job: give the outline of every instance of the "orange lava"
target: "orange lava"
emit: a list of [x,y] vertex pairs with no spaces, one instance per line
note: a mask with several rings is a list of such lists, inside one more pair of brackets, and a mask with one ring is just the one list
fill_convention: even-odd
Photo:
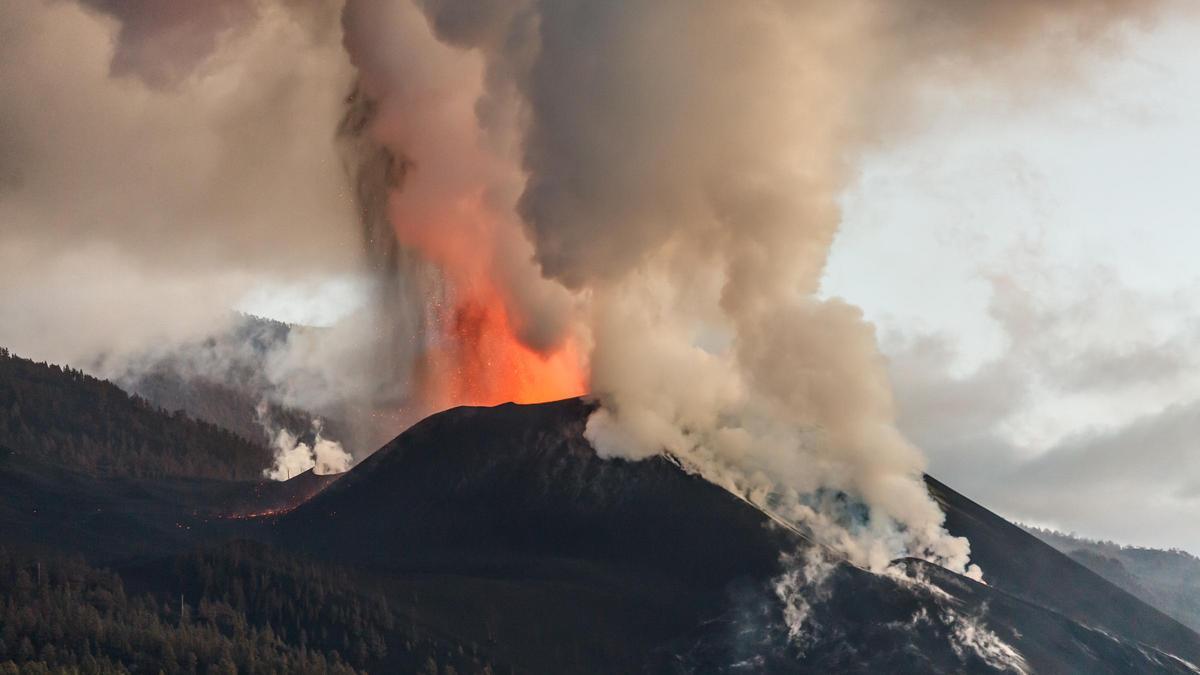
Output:
[[567,337],[550,350],[537,351],[522,342],[513,312],[514,302],[498,270],[501,242],[517,226],[492,214],[480,192],[449,204],[440,204],[418,215],[409,210],[392,214],[399,241],[415,249],[438,267],[446,283],[441,296],[428,299],[427,320],[433,334],[417,367],[419,403],[429,411],[461,405],[491,406],[507,402],[534,403],[563,399],[587,392],[587,373],[581,350],[574,339]]
[[297,503],[281,507],[251,512],[240,512],[221,515],[217,517],[224,520],[250,520],[266,518],[270,518],[286,514],[296,509],[301,504]]
[[458,298],[443,328],[443,344],[427,352],[422,380],[423,398],[429,403],[442,408],[457,405],[495,405],[506,402],[533,403],[560,399],[585,393],[586,385],[577,350],[571,340],[550,354],[541,354],[522,344],[513,331],[504,303],[495,298],[467,297]]

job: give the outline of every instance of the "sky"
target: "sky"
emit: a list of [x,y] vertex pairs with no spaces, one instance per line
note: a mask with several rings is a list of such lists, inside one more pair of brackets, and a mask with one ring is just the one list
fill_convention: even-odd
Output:
[[[865,310],[887,359],[903,431],[926,453],[929,472],[1008,518],[1124,543],[1200,551],[1200,320],[1200,274],[1193,262],[1200,234],[1192,222],[1200,204],[1200,61],[1193,53],[1200,22],[1170,15],[1155,25],[1134,27],[1061,87],[1041,87],[1013,99],[982,88],[932,91],[913,132],[871,148],[841,200],[843,217],[822,283],[822,295],[843,298]],[[333,326],[368,301],[354,210],[331,131],[338,125],[353,69],[321,3],[260,4],[215,0],[199,14],[219,40],[188,40],[171,7],[134,2],[40,3],[22,0],[0,13],[0,343],[21,354],[84,366],[95,356],[95,344],[130,352],[206,330],[233,309],[298,323]],[[250,23],[238,13],[262,12]]]
[[1016,104],[999,105],[977,92],[943,92],[939,114],[925,122],[923,132],[873,153],[843,200],[844,218],[823,284],[823,293],[852,300],[876,325],[901,407],[901,426],[930,456],[930,472],[1011,518],[1125,543],[1200,550],[1200,379],[1197,337],[1200,272],[1194,261],[1200,242],[1195,214],[1200,213],[1200,63],[1191,48],[1200,29],[1195,21],[1165,21],[1087,66],[1084,85],[1048,92]]

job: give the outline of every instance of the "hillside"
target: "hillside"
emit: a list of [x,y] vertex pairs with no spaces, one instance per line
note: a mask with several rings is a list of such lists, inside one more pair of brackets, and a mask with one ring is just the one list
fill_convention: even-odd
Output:
[[27,360],[0,348],[0,445],[75,469],[106,475],[139,476],[184,476],[236,480],[256,480],[271,463],[271,453],[263,444],[253,443],[214,424],[191,418],[181,411],[168,412],[137,396],[131,396],[111,383],[69,368]]
[[548,404],[455,409],[431,417],[397,438],[318,496],[279,519],[271,531],[283,543],[328,559],[367,566],[453,600],[458,612],[445,617],[447,629],[481,631],[490,626],[505,626],[506,636],[489,630],[503,659],[534,672],[621,672],[653,662],[660,671],[679,666],[686,672],[735,672],[743,668],[771,672],[990,672],[1025,668],[1038,672],[1187,672],[1184,661],[1200,662],[1200,636],[990,512],[930,478],[930,490],[947,511],[950,532],[971,538],[990,585],[985,586],[916,560],[908,562],[915,583],[874,575],[837,562],[824,581],[799,594],[808,621],[797,641],[783,627],[789,604],[780,598],[778,583],[792,570],[788,561],[811,546],[801,537],[776,527],[764,513],[663,458],[634,462],[598,458],[581,433],[591,407],[577,399]]
[[321,418],[326,436],[350,445],[347,449],[365,454],[376,447],[359,447],[352,445],[357,437],[342,418],[340,409],[314,412],[278,403],[278,385],[265,376],[271,360],[287,350],[289,337],[296,331],[320,331],[319,327],[300,327],[252,315],[237,314],[229,326],[201,339],[174,345],[168,350],[152,350],[129,359],[112,380],[123,389],[167,410],[182,410],[192,417],[231,431],[250,443],[262,443],[267,436],[257,409],[264,404],[272,427],[287,429],[300,437],[310,429],[315,418]]
[[1029,532],[1111,582],[1195,630],[1200,631],[1200,559],[1184,551],[1125,546],[1107,541],[1091,540],[1051,530],[1026,527]]
[[[268,437],[262,425],[257,419],[257,408],[263,400],[234,387],[202,377],[186,377],[164,365],[137,377],[118,381],[121,388],[145,399],[153,405],[169,410],[182,410],[191,417],[233,432],[247,442],[260,444]],[[277,425],[299,433],[310,427],[313,416],[303,411],[269,403],[268,417]]]
[[[582,434],[592,403],[571,399],[547,404],[451,409],[421,421],[340,478],[304,474],[284,483],[161,475],[122,475],[59,463],[47,454],[0,448],[0,539],[9,550],[7,581],[0,579],[0,608],[36,604],[37,614],[6,618],[0,661],[70,665],[88,658],[145,672],[188,670],[194,655],[198,672],[287,670],[450,673],[693,673],[796,672],[983,673],[1006,672],[1099,673],[1189,672],[1200,659],[1200,636],[1010,523],[931,478],[927,486],[946,512],[949,531],[969,538],[988,583],[983,585],[919,560],[896,561],[905,574],[880,577],[829,556],[806,581],[800,563],[817,550],[803,533],[779,527],[766,513],[661,456],[640,462],[600,458]],[[104,395],[116,421],[128,405],[162,424],[169,439],[202,423],[161,412],[85,375],[5,356],[26,379],[73,402]],[[87,437],[102,437],[107,418],[86,414],[72,419]],[[156,428],[144,421],[126,435],[136,440]]]
[[460,644],[426,633],[403,612],[369,590],[358,575],[249,542],[242,541],[202,549],[113,571],[93,567],[80,558],[44,553],[35,556],[0,548],[0,673],[10,664],[19,664],[29,672],[41,665],[53,672],[77,668],[84,672],[306,673],[347,675],[360,672],[479,673],[507,672],[480,655],[478,647]]

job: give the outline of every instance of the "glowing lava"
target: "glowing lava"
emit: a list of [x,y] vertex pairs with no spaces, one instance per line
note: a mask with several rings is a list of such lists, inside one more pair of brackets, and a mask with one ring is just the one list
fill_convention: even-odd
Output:
[[520,339],[521,302],[514,298],[512,265],[502,257],[523,254],[529,259],[532,255],[517,224],[498,216],[480,191],[415,213],[402,191],[393,203],[392,218],[399,242],[417,251],[438,270],[442,283],[434,297],[426,298],[427,343],[417,365],[417,394],[422,406],[431,411],[461,405],[495,405],[507,402],[537,403],[581,395],[587,391],[587,374],[583,353],[572,335],[563,335],[552,347],[538,351]]
[[585,393],[586,384],[578,352],[570,340],[549,354],[541,354],[524,345],[514,334],[504,303],[497,298],[459,297],[443,328],[442,341],[426,354],[422,385],[424,400],[440,407],[456,405],[494,405],[506,402],[533,403],[560,399]]

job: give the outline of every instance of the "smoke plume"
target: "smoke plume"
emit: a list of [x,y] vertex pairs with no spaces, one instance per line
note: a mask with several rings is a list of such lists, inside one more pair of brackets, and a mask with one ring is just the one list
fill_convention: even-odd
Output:
[[0,246],[0,341],[18,353],[84,366],[102,356],[113,358],[202,336],[228,322],[230,310],[248,292],[265,283],[356,273],[361,257],[333,137],[352,72],[336,27],[341,5],[321,0],[217,0],[206,2],[144,0],[14,1],[0,7]]
[[402,3],[348,3],[344,16],[346,40],[360,76],[338,132],[355,191],[369,258],[380,282],[377,303],[393,324],[383,329],[395,337],[379,341],[385,353],[379,363],[404,390],[397,392],[412,418],[456,404],[495,404],[507,401],[533,402],[582,394],[586,387],[581,336],[571,331],[572,298],[564,287],[541,277],[514,205],[524,182],[519,165],[511,161],[519,139],[497,128],[490,132],[481,127],[474,103],[485,76],[479,60],[437,42],[416,7]]
[[[440,405],[572,394],[569,379],[533,390],[517,387],[496,373],[523,371],[544,385],[570,369],[584,347],[591,391],[603,406],[589,421],[587,435],[601,454],[638,458],[669,451],[687,466],[807,527],[856,564],[881,571],[899,554],[918,555],[971,574],[967,542],[945,535],[940,510],[924,491],[922,454],[895,429],[895,407],[873,329],[854,306],[817,295],[839,216],[838,199],[864,150],[920,125],[923,109],[956,88],[1011,104],[1046,82],[1073,78],[1079,54],[1116,43],[1125,24],[1149,19],[1157,3],[993,1],[635,2],[422,0],[419,9],[373,0],[348,0],[344,16],[345,40],[373,112],[362,132],[386,150],[388,236],[383,259],[411,251],[437,280],[420,293],[426,344],[415,351],[417,391]],[[374,149],[362,167],[381,163]]]
[[256,409],[258,423],[262,428],[274,453],[273,465],[263,471],[263,476],[275,480],[287,480],[311,469],[318,475],[336,474],[349,470],[353,463],[353,456],[345,451],[339,442],[323,437],[323,422],[318,418],[313,419],[309,433],[302,436],[276,424],[270,417],[268,402],[262,401]]
[[170,361],[181,376],[231,387],[248,395],[247,422],[259,397],[345,423],[354,435],[337,437],[350,448],[374,449],[402,426],[391,415],[406,381],[378,367],[380,355],[398,353],[394,308],[371,304],[328,330],[295,331],[269,344],[241,343],[244,321],[231,312],[247,295],[271,286],[313,285],[328,279],[365,277],[353,191],[348,191],[336,133],[355,74],[341,42],[339,0],[17,0],[0,6],[0,303],[0,344],[29,356],[80,367],[124,385]]

